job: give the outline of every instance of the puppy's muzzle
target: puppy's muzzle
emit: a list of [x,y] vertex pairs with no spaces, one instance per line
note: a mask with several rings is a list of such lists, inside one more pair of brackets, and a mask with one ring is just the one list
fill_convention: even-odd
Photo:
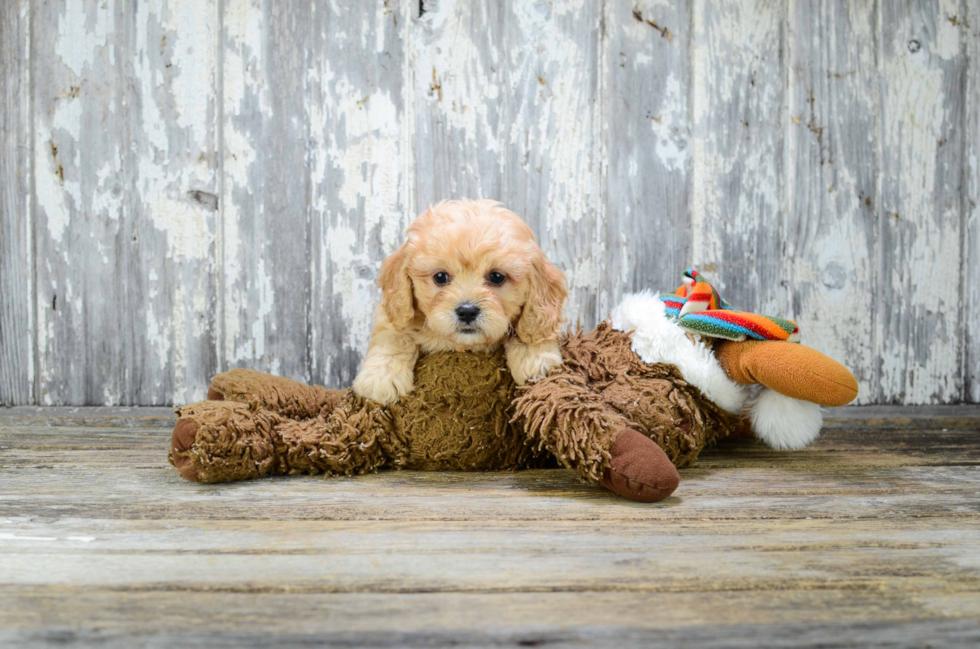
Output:
[[456,307],[455,312],[458,320],[465,325],[470,325],[477,319],[481,311],[479,307],[471,303],[465,303]]

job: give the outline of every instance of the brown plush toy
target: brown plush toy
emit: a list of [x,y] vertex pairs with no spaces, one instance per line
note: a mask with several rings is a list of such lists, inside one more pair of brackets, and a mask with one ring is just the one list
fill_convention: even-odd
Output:
[[689,466],[706,446],[749,425],[760,439],[777,449],[803,448],[818,435],[822,422],[819,406],[845,405],[857,395],[857,382],[847,369],[816,351],[787,340],[714,340],[684,328],[655,293],[628,296],[607,321],[591,332],[569,334],[561,340],[563,363],[542,379],[526,387],[516,388],[501,350],[495,353],[441,352],[422,356],[416,364],[414,390],[386,407],[345,390],[330,390],[240,368],[215,376],[206,401],[177,408],[179,418],[173,433],[170,461],[188,480],[213,483],[284,474],[358,474],[385,468],[425,470],[501,470],[560,465],[577,472],[584,479],[633,500],[652,502],[668,497],[680,482],[676,467]]

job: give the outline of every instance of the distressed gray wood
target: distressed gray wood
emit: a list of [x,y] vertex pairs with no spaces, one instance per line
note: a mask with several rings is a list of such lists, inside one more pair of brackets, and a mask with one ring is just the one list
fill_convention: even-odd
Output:
[[965,120],[963,165],[964,187],[963,205],[964,229],[963,285],[964,341],[963,347],[964,387],[964,400],[980,404],[980,0],[966,0],[966,19],[958,25],[966,42],[969,65],[965,103]]
[[930,428],[946,429],[957,428],[980,430],[980,406],[958,405],[900,406],[888,405],[871,405],[867,406],[849,406],[824,409],[824,429],[864,429],[873,428],[885,430],[899,429],[910,430]]
[[406,37],[413,18],[409,3],[374,0],[359,3],[356,13],[342,3],[314,2],[309,66],[305,72],[310,150],[307,164],[311,178],[310,194],[312,287],[310,358],[313,381],[332,387],[349,387],[367,348],[380,291],[376,288],[376,274],[382,260],[400,245],[405,227],[415,216],[415,206],[409,195],[412,124],[408,123],[405,110]]
[[203,397],[207,378],[215,370],[214,345],[215,282],[214,278],[215,106],[215,36],[207,23],[198,20],[213,3],[145,2],[133,13],[128,2],[89,1],[34,3],[32,52],[37,251],[35,268],[38,353],[36,401],[43,404],[161,404]]
[[33,403],[33,371],[34,329],[32,325],[33,291],[32,254],[30,122],[30,50],[29,5],[26,1],[12,0],[0,4],[0,405],[17,405]]
[[313,245],[311,238],[309,120],[306,89],[314,24],[312,3],[239,0],[221,0],[221,34],[223,119],[221,127],[223,170],[220,242],[222,264],[220,369],[242,366],[261,370],[307,382],[311,381],[311,276]]
[[691,3],[607,2],[602,53],[605,184],[604,198],[606,251],[595,282],[600,289],[600,313],[604,315],[626,293],[644,289],[671,290],[681,284],[681,272],[692,263],[692,242],[690,188],[692,162],[691,95]]
[[366,349],[377,292],[373,282],[380,260],[397,245],[406,222],[436,199],[465,196],[497,198],[526,218],[571,283],[568,319],[590,327],[628,290],[674,288],[684,267],[698,267],[739,307],[798,318],[806,342],[845,362],[860,379],[862,404],[980,402],[980,164],[979,3],[975,0],[793,2],[712,0],[692,2],[430,0],[422,12],[416,0],[370,0],[352,11],[342,3],[292,0],[156,0],[134,6],[115,0],[16,0],[3,6],[0,301],[0,403],[79,404],[162,404],[200,399],[213,372],[243,365],[337,387],[349,384]]
[[[878,647],[918,649],[940,641],[943,647],[971,649],[980,643],[980,623],[975,619],[918,620],[911,622],[826,622],[803,624],[704,626],[695,624],[664,629],[638,625],[610,625],[608,611],[619,612],[622,603],[612,602],[587,617],[600,620],[594,625],[568,628],[567,621],[595,611],[595,597],[583,598],[570,606],[553,594],[545,598],[546,605],[558,600],[563,614],[547,625],[533,615],[540,611],[541,596],[517,599],[509,594],[486,598],[455,594],[413,597],[405,606],[420,606],[424,611],[445,610],[461,615],[476,610],[483,618],[502,621],[493,629],[434,629],[414,625],[419,613],[416,609],[394,618],[403,628],[377,629],[377,602],[366,596],[355,610],[376,628],[341,633],[329,627],[307,632],[295,631],[330,609],[350,619],[353,607],[336,605],[334,598],[307,598],[308,608],[286,610],[293,628],[282,633],[253,630],[255,618],[268,619],[268,610],[280,611],[284,605],[298,606],[295,602],[272,597],[253,607],[252,617],[241,616],[240,627],[223,632],[154,632],[143,628],[128,630],[75,630],[71,629],[39,630],[16,628],[0,632],[0,637],[9,647],[72,647],[127,648],[137,644],[142,647],[278,647],[452,647],[456,648],[545,646],[561,649],[588,647],[675,648],[754,649],[762,644],[771,649],[822,648]],[[193,618],[199,598],[182,593],[168,598],[176,603],[164,610],[172,620],[182,615]],[[657,611],[657,616],[669,617],[674,611],[665,607],[664,597],[641,601],[629,600],[631,610]],[[112,607],[133,610],[131,596],[108,593],[99,600]],[[712,619],[722,597],[700,595],[705,619]],[[814,600],[790,599],[796,611],[813,607]],[[874,609],[882,600],[869,598],[860,605]],[[503,626],[514,617],[529,621],[525,624]],[[757,605],[739,592],[739,598],[748,608]],[[30,594],[42,601],[55,599],[46,593]],[[505,615],[518,610],[524,614],[516,616]],[[233,598],[223,596],[221,605]]]
[[[980,538],[978,418],[976,407],[859,408],[837,412],[841,424],[802,452],[776,452],[748,440],[726,442],[706,452],[692,468],[683,470],[681,488],[658,506],[627,502],[581,482],[564,469],[491,473],[389,472],[353,478],[321,479],[301,476],[216,485],[187,483],[165,461],[170,429],[146,425],[163,409],[13,409],[0,411],[0,637],[5,646],[261,645],[496,646],[760,646],[971,646],[976,643],[980,605]],[[940,429],[956,419],[963,427]]]
[[694,466],[682,471],[682,485],[670,501],[652,507],[619,499],[563,470],[475,473],[389,471],[367,476],[328,479],[301,477],[249,481],[211,486],[186,482],[166,462],[171,428],[119,427],[92,418],[83,426],[64,425],[45,427],[22,421],[0,423],[3,473],[0,521],[30,511],[40,518],[76,519],[259,520],[274,512],[274,520],[428,522],[467,521],[632,521],[639,524],[674,525],[696,518],[706,529],[730,521],[774,520],[795,521],[904,521],[910,517],[935,522],[980,512],[975,496],[979,481],[980,450],[974,442],[979,428],[974,424],[945,430],[925,427],[866,426],[860,421],[824,432],[818,443],[801,452],[777,453],[753,441],[728,441],[700,457]]
[[527,221],[547,255],[567,273],[571,295],[567,310],[568,320],[592,327],[598,314],[597,283],[605,274],[606,256],[599,190],[597,66],[600,28],[599,3],[562,0],[547,2],[442,0],[425,2],[426,9],[413,33],[416,142],[415,170],[418,209],[446,197],[497,198]]
[[962,184],[963,126],[966,68],[965,38],[950,18],[958,15],[960,2],[951,0],[942,2],[881,3],[880,68],[882,119],[877,301],[880,306],[875,311],[878,401],[904,403],[942,403],[962,399],[961,259],[964,233],[959,191]]
[[693,264],[715,283],[724,297],[738,308],[775,315],[787,312],[789,288],[785,285],[785,222],[781,193],[785,175],[783,159],[784,132],[787,125],[783,51],[785,39],[785,4],[766,0],[699,0],[693,3],[692,61],[694,86],[692,94],[694,163],[691,204]]
[[224,270],[222,367],[249,366],[300,380],[341,387],[350,385],[366,349],[378,295],[374,279],[381,260],[400,242],[409,211],[405,170],[410,130],[404,125],[404,34],[411,18],[406,5],[380,0],[361,5],[356,14],[333,3],[268,2],[261,4],[228,0],[223,4],[224,110],[223,136],[225,168],[222,242]]
[[804,344],[817,348],[852,368],[859,381],[859,403],[874,403],[878,396],[874,367],[874,309],[888,307],[868,301],[875,289],[876,231],[878,209],[879,73],[876,63],[877,4],[871,0],[847,2],[792,2],[787,34],[788,103],[785,250],[786,273],[793,302],[787,316],[799,319]]
[[74,407],[19,406],[0,409],[0,425],[13,426],[68,427],[87,427],[91,428],[120,427],[133,429],[150,428],[173,429],[177,419],[173,407],[122,407],[118,406]]

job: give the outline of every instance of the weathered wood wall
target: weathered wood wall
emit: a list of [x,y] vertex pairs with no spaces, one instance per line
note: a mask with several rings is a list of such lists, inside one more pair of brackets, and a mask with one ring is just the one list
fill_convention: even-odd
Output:
[[736,305],[799,319],[805,341],[846,362],[860,378],[863,403],[944,403],[980,398],[980,0],[852,1],[461,0],[329,2],[325,0],[6,0],[0,4],[0,301],[0,404],[163,404],[200,399],[213,372],[244,365],[334,386],[349,384],[367,345],[379,262],[397,245],[406,222],[433,200],[462,196],[498,198],[526,218],[571,283],[570,319],[591,327],[624,293],[641,287],[673,288],[686,265],[702,268]]

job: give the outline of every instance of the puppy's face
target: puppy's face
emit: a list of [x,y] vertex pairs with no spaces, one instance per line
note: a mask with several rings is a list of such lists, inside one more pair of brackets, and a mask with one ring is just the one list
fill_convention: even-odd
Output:
[[[501,342],[514,327],[520,338],[546,339],[556,334],[566,293],[563,274],[546,260],[527,225],[511,212],[490,201],[452,201],[438,204],[420,216],[409,229],[406,245],[385,262],[381,276],[385,297],[385,307],[396,329],[421,321],[421,335],[439,338],[455,348],[468,348]],[[408,300],[393,295],[401,281],[403,290],[411,290],[411,311],[407,313]]]
[[427,229],[417,237],[416,250],[409,267],[417,308],[425,317],[425,329],[458,345],[467,346],[489,344],[502,340],[521,311],[526,293],[527,264],[521,262],[516,241],[507,241],[498,224],[483,222],[467,227],[449,229],[440,234],[439,228]]

